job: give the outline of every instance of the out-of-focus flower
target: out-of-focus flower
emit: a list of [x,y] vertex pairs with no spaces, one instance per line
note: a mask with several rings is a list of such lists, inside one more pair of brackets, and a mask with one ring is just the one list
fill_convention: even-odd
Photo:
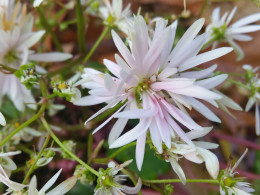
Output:
[[11,174],[11,171],[16,170],[17,168],[16,164],[13,161],[9,156],[11,156],[16,155],[21,153],[20,151],[17,151],[13,152],[9,152],[5,153],[1,152],[0,155],[0,182],[1,182],[7,186],[8,186],[10,190],[14,191],[18,191],[22,190],[25,186],[25,185],[20,184],[16,182],[10,180],[9,178]]
[[[1,2],[0,17],[0,63],[13,68],[18,69],[22,65],[27,63],[32,60],[37,61],[48,62],[52,62],[63,61],[72,58],[70,54],[55,52],[51,53],[37,54],[33,51],[29,49],[38,42],[45,32],[41,30],[33,33],[33,16],[29,13],[28,15],[26,12],[26,6],[12,0],[13,1]],[[10,74],[5,74],[1,72],[0,75],[0,81],[1,85],[0,90],[0,104],[1,104],[3,96],[8,95],[15,105],[18,110],[24,110],[24,103],[31,103],[27,105],[32,108],[36,108],[35,101],[29,90],[23,85],[20,82],[14,75]],[[41,72],[45,71],[37,65],[36,71]]]
[[230,23],[238,7],[234,7],[232,11],[230,13],[226,12],[221,18],[220,13],[220,8],[218,7],[216,8],[215,8],[212,14],[212,22],[206,29],[206,31],[210,33],[210,36],[208,40],[209,42],[213,42],[213,48],[217,48],[218,42],[222,41],[227,42],[233,47],[237,55],[237,60],[240,60],[244,58],[244,53],[243,51],[235,41],[251,41],[253,37],[244,34],[260,30],[260,25],[253,25],[252,23],[256,22],[256,21],[260,20],[260,13],[250,15],[241,19],[230,25]]
[[[186,178],[184,173],[181,167],[178,162],[183,157],[192,162],[199,164],[205,162],[206,168],[212,178],[217,179],[217,178],[219,171],[219,163],[218,159],[215,154],[214,154],[208,150],[210,149],[214,149],[218,147],[218,145],[213,143],[206,142],[200,141],[193,141],[194,146],[191,146],[182,141],[181,141],[177,138],[172,140],[172,147],[169,149],[166,148],[162,154],[158,154],[159,156],[168,162],[170,162],[173,169],[176,173],[184,185],[186,182]],[[202,131],[193,131],[186,134],[188,138],[192,139],[191,140],[199,138],[204,136],[208,133],[209,133],[212,128],[206,128]]]
[[[116,33],[112,31],[113,40],[124,60],[119,55],[115,55],[116,63],[108,60],[104,60],[104,64],[113,75],[105,74],[89,68],[84,70],[87,73],[82,75],[82,87],[90,89],[89,96],[84,97],[74,103],[77,105],[86,106],[106,102],[109,104],[103,108],[87,120],[87,122],[108,109],[121,104],[118,110],[102,124],[94,130],[93,134],[103,127],[113,118],[119,118],[111,130],[109,137],[110,148],[120,147],[137,139],[136,152],[136,159],[138,168],[141,169],[144,155],[147,132],[149,128],[152,141],[157,150],[162,153],[162,143],[171,149],[171,138],[177,135],[185,142],[190,145],[195,146],[192,142],[186,135],[177,122],[185,126],[190,130],[196,130],[201,131],[203,128],[195,122],[187,113],[185,107],[190,110],[194,108],[207,118],[216,122],[220,122],[219,118],[202,103],[196,99],[201,99],[212,104],[217,106],[215,100],[219,100],[222,96],[216,93],[211,90],[225,80],[228,76],[223,74],[214,76],[213,72],[218,66],[214,65],[204,70],[198,71],[186,71],[205,62],[215,59],[232,51],[232,48],[228,47],[221,48],[200,54],[198,54],[207,39],[207,33],[197,36],[204,23],[204,19],[197,20],[186,32],[177,44],[172,50],[177,23],[174,23],[167,27],[167,22],[158,19],[153,33],[148,33],[148,28],[142,16],[137,16],[134,21],[133,30],[130,40],[130,51]],[[139,124],[129,131],[120,137],[129,119],[140,119]]]
[[258,68],[253,69],[250,65],[244,65],[243,68],[247,71],[247,75],[248,85],[250,87],[250,91],[249,98],[248,102],[247,102],[245,110],[246,112],[250,110],[255,103],[255,118],[256,134],[259,135],[260,135],[260,113],[259,109],[260,99],[260,80],[257,76],[257,74],[255,74],[258,69]]
[[252,188],[251,188],[249,183],[245,182],[244,183],[244,178],[240,177],[238,177],[235,175],[239,173],[238,172],[234,172],[238,165],[242,160],[245,156],[248,150],[249,149],[246,149],[242,156],[239,159],[232,168],[230,164],[225,170],[221,170],[220,175],[219,173],[218,179],[220,183],[220,194],[223,195],[251,195],[255,190]]
[[69,178],[48,192],[47,192],[48,190],[56,181],[61,172],[61,169],[38,191],[37,188],[37,183],[36,176],[33,176],[30,182],[28,191],[28,195],[43,195],[41,194],[50,195],[63,195],[69,191],[76,183],[77,179],[78,178],[74,176]]
[[129,165],[132,161],[133,160],[129,160],[120,165],[116,165],[113,161],[108,164],[109,169],[103,170],[102,167],[99,171],[99,176],[97,182],[98,183],[95,190],[95,194],[93,195],[118,195],[133,194],[137,194],[140,190],[142,185],[141,180],[139,177],[138,182],[135,187],[130,187],[120,184],[127,179],[127,175],[117,175],[120,170]]
[[33,5],[34,7],[38,7],[43,1],[44,0],[34,0]]
[[6,125],[6,121],[2,113],[0,111],[0,125],[5,126]]

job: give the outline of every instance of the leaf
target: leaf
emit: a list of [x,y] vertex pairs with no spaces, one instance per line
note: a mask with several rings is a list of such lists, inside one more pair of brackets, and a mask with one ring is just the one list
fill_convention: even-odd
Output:
[[66,195],[75,195],[82,194],[93,195],[94,193],[94,186],[86,184],[86,185],[81,183],[81,182],[78,181],[74,187],[68,192],[67,191]]

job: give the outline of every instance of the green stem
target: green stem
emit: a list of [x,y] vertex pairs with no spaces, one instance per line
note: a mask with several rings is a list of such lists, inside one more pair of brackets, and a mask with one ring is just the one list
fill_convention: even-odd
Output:
[[51,26],[49,24],[47,19],[46,18],[48,17],[45,17],[43,12],[41,8],[39,7],[37,8],[36,9],[39,15],[41,23],[45,28],[48,33],[49,33],[52,38],[53,41],[55,45],[59,51],[63,51],[62,47],[56,35],[53,31]]
[[85,24],[83,15],[82,8],[80,0],[77,0],[76,7],[77,23],[78,42],[79,46],[79,51],[82,53],[86,53],[85,42]]
[[46,97],[47,99],[51,99],[57,96],[57,94],[52,94]]
[[[141,180],[145,183],[181,183],[181,180],[179,179],[164,179],[160,180]],[[208,179],[187,179],[186,182],[189,183],[204,183],[219,184],[219,181],[218,180]]]
[[228,79],[226,80],[238,86],[245,88],[249,90],[252,89],[250,87],[238,81],[232,79]]
[[106,26],[102,33],[99,37],[98,40],[97,40],[92,48],[86,56],[83,61],[83,63],[86,63],[92,55],[96,49],[107,33],[110,29],[110,27]]
[[46,120],[43,118],[41,118],[41,120],[43,124],[46,129],[50,134],[52,138],[66,153],[71,157],[76,160],[76,161],[87,169],[98,177],[99,175],[99,173],[95,170],[80,159],[74,154],[65,146],[62,143],[55,134],[54,134]]
[[200,19],[202,15],[205,10],[206,6],[207,8],[208,0],[204,0],[203,4],[199,13],[199,17]]
[[27,180],[31,174],[34,170],[37,163],[41,156],[48,144],[50,139],[50,135],[48,134],[46,139],[40,151],[35,160],[33,164],[30,168],[25,177],[22,184],[25,184]]
[[106,158],[94,159],[93,162],[98,163],[105,163],[109,161],[109,160],[114,158],[119,154],[125,150],[136,145],[136,142],[132,142],[132,143],[126,145],[122,147],[110,155]]
[[202,46],[201,50],[203,50],[204,49],[214,41],[215,41],[215,37],[211,39],[206,43]]
[[24,123],[22,124],[7,136],[4,140],[0,142],[0,147],[1,147],[5,144],[16,134],[25,127],[27,126],[36,120],[42,115],[45,110],[47,105],[47,101],[44,101],[40,109],[36,115],[35,115],[30,119]]
[[10,71],[12,73],[17,72],[15,71],[19,71],[18,70],[2,64],[0,64],[0,68],[6,70],[6,71]]

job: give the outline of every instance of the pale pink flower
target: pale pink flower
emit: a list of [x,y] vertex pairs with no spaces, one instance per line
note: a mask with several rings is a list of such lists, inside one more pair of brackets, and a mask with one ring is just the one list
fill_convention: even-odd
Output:
[[[87,120],[87,122],[91,120],[101,113],[121,102],[122,106],[103,123],[92,132],[95,133],[113,118],[118,118],[110,133],[109,138],[110,148],[120,147],[133,141],[137,140],[136,153],[137,168],[141,169],[144,155],[147,132],[149,130],[153,144],[159,152],[162,152],[162,142],[171,149],[171,138],[177,135],[189,145],[194,146],[192,142],[186,135],[178,123],[182,124],[190,130],[200,131],[204,129],[195,122],[187,113],[184,107],[190,109],[194,108],[210,120],[220,122],[219,118],[202,103],[197,98],[217,106],[216,100],[220,100],[222,96],[212,91],[213,88],[223,82],[227,77],[227,75],[222,75],[214,76],[213,72],[216,68],[216,64],[202,71],[186,71],[199,65],[224,55],[232,51],[232,48],[226,47],[199,54],[200,49],[204,45],[207,38],[207,33],[197,36],[204,23],[204,19],[197,20],[186,32],[177,44],[172,51],[177,22],[166,27],[167,23],[163,20],[157,20],[155,29],[152,33],[148,33],[148,28],[142,16],[136,16],[133,26],[133,30],[130,34],[130,51],[127,47],[116,33],[112,30],[112,37],[123,59],[119,55],[115,55],[116,63],[108,60],[104,60],[104,64],[113,75],[105,74],[92,69],[86,69],[86,73],[78,84],[82,84],[83,87],[90,89],[89,95],[75,102],[76,105],[87,106],[106,102],[109,104],[103,108]],[[129,119],[139,119],[139,124],[120,137]]]

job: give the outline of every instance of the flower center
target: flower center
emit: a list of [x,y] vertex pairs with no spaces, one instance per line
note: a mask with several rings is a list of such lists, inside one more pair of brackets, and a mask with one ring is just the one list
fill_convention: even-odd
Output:
[[225,39],[226,27],[228,26],[225,24],[219,27],[214,27],[213,26],[212,31],[211,35],[215,38],[213,39],[220,41],[224,41]]

